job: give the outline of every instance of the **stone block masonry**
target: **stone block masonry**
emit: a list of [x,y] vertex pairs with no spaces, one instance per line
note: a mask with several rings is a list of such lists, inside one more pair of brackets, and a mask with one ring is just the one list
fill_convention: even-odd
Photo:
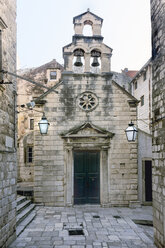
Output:
[[155,244],[160,248],[165,248],[165,151],[165,89],[165,50],[164,46],[165,42],[165,0],[151,0],[151,11],[152,33],[152,49],[153,71],[152,75],[153,79],[153,102],[152,106],[153,110],[153,218],[154,230]]
[[[6,81],[10,81],[14,82],[10,85],[6,84],[0,85],[0,247],[3,248],[7,247],[15,238],[16,224],[16,159],[16,131],[15,133],[16,127],[16,84],[15,79],[8,76]],[[0,70],[6,70],[12,72],[16,72],[16,0],[5,0],[0,2]],[[2,79],[6,80],[6,79],[5,75],[0,74],[0,82]]]
[[[74,18],[75,35],[71,38],[73,42],[63,48],[64,66],[64,70],[62,70],[61,82],[58,86],[58,95],[51,91],[42,95],[41,90],[36,91],[31,89],[31,96],[37,103],[35,109],[39,111],[34,116],[34,130],[24,130],[28,129],[27,121],[30,116],[19,117],[18,126],[24,120],[24,127],[19,132],[22,140],[20,152],[23,156],[23,149],[29,144],[33,145],[34,156],[32,168],[34,168],[34,198],[35,202],[49,206],[70,206],[76,204],[76,200],[81,204],[91,203],[98,204],[102,206],[127,206],[132,202],[137,201],[137,141],[134,143],[128,143],[125,133],[125,130],[132,119],[136,125],[136,110],[137,100],[123,88],[123,84],[124,78],[110,71],[112,49],[103,43],[103,37],[101,36],[102,18],[88,11]],[[47,118],[50,124],[49,129],[47,134],[42,136],[39,131],[38,124],[41,118],[41,112],[45,112]],[[77,35],[89,21],[93,25],[92,29],[95,35],[90,37],[81,36]],[[81,68],[75,68],[74,58],[80,54],[84,53],[84,66]],[[90,63],[93,59],[93,54],[100,56],[100,67],[93,69]],[[79,162],[84,161],[81,167],[83,171],[79,177],[75,169],[76,160],[75,156],[78,156]],[[39,67],[31,76],[35,79],[40,75],[44,83],[43,72]],[[23,170],[27,171],[25,163],[21,162],[20,166]],[[20,169],[20,178],[27,180]],[[48,64],[41,66],[49,69]],[[96,36],[96,25],[99,31]],[[31,172],[31,178],[33,181],[33,176]],[[94,170],[91,175],[90,170]],[[39,95],[38,100],[35,98]],[[126,80],[125,84],[129,84]]]
[[[131,119],[136,120],[136,107],[129,106],[128,102],[131,98],[116,84],[111,81],[111,76],[107,79],[100,75],[96,76],[91,79],[89,76],[81,75],[81,84],[76,74],[68,75],[64,74],[63,79],[64,83],[58,89],[61,94],[55,95],[52,93],[47,96],[47,102],[44,107],[48,110],[46,114],[50,124],[49,131],[46,136],[41,136],[38,130],[37,123],[40,117],[36,120],[34,142],[34,198],[37,203],[42,203],[48,206],[56,206],[73,205],[73,163],[73,154],[76,149],[87,150],[99,150],[101,158],[100,163],[100,169],[101,205],[118,206],[128,206],[130,201],[137,201],[137,142],[133,143],[128,143],[124,131]],[[111,140],[109,146],[106,147],[105,139],[102,143],[97,139],[91,141],[87,134],[82,131],[79,135],[84,135],[84,140],[77,136],[75,140],[68,137],[69,140],[61,138],[61,133],[64,133],[88,121],[115,134]],[[99,103],[94,111],[88,113],[82,110],[78,104],[79,95],[88,91],[93,93],[99,98]],[[52,111],[53,107],[60,109],[63,105],[63,111]],[[93,130],[89,128],[89,132],[92,134]]]

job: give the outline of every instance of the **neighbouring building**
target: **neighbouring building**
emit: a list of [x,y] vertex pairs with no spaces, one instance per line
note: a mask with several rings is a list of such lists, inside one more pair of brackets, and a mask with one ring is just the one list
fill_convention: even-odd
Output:
[[[17,174],[16,161],[17,157],[16,156],[16,83],[15,78],[11,78],[8,74],[0,72],[0,247],[5,248],[15,239],[16,235],[16,172]],[[5,0],[0,2],[0,71],[4,70],[15,73],[16,69],[16,0]]]
[[113,71],[112,74],[113,74],[112,79],[113,80],[119,84],[121,86],[127,91],[130,93],[131,93],[131,81],[133,77],[126,75],[123,71],[122,73],[116,72]]
[[[119,73],[122,75],[123,81],[124,82],[122,85],[126,90],[132,94],[132,89],[131,82],[134,77],[138,72],[137,70],[129,70],[128,68],[124,68],[126,69],[120,71],[123,73]],[[128,78],[130,79],[128,82]],[[117,73],[118,75],[120,74],[118,73]]]
[[18,113],[18,138],[17,142],[18,150],[18,182],[31,182],[33,186],[34,176],[34,125],[35,119],[38,114],[36,107],[41,105],[45,102],[41,101],[37,103],[34,109],[28,107],[28,103],[33,101],[45,92],[45,88],[42,85],[51,88],[55,86],[57,82],[61,79],[61,72],[63,71],[63,67],[64,66],[60,65],[55,59],[39,67],[30,69],[21,70],[17,73],[26,79],[30,79],[35,82],[40,83],[41,85],[33,84],[28,81],[21,79],[17,79],[17,89],[18,95],[17,99]]
[[132,95],[138,99],[139,103],[137,109],[137,115],[138,137],[138,191],[139,201],[143,204],[147,205],[152,203],[152,64],[150,58],[145,65],[139,70],[131,81]]
[[[19,100],[19,157],[20,163],[19,178],[22,180],[33,180],[34,184],[34,202],[50,206],[70,206],[76,204],[99,204],[102,206],[125,206],[136,204],[138,199],[137,189],[138,185],[137,162],[137,142],[128,142],[125,133],[128,123],[132,120],[136,123],[136,115],[137,99],[124,89],[123,84],[129,88],[122,80],[127,75],[117,76],[111,70],[111,61],[112,49],[103,43],[103,38],[101,35],[101,30],[103,19],[88,11],[73,18],[75,34],[72,39],[72,43],[63,48],[64,66],[64,71],[61,67],[61,78],[57,83],[54,79],[54,69],[52,74],[43,72],[39,68],[29,71],[27,76],[44,84],[44,79],[49,89],[42,90],[42,87],[31,88],[23,86],[19,81],[18,94],[22,89],[24,97],[18,96]],[[38,124],[41,119],[43,111],[44,112],[50,124],[48,132],[45,136],[40,134]],[[25,105],[29,100],[35,104],[31,111],[31,115],[20,111],[25,111]],[[93,33],[90,37],[82,34],[86,25],[90,26]],[[127,77],[128,85],[132,78]],[[51,74],[52,80],[47,79]],[[119,82],[113,80],[115,76]]]
[[157,247],[164,248],[165,246],[165,0],[151,0],[151,12],[152,34],[152,83],[153,87],[152,98],[153,124],[152,123],[153,133],[153,189],[153,219],[154,231],[155,243]]

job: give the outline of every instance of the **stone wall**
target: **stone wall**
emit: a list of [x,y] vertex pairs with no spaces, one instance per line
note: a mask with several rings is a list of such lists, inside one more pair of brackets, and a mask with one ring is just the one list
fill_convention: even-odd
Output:
[[152,33],[152,48],[153,70],[153,126],[153,216],[154,232],[155,242],[158,247],[165,247],[165,151],[165,89],[165,46],[164,48],[165,41],[165,0],[151,0],[151,11]]
[[[80,75],[65,73],[62,78],[63,83],[58,89],[59,94],[51,93],[44,98],[47,102],[43,108],[50,123],[48,134],[44,136],[40,135],[37,124],[41,118],[41,114],[38,113],[38,118],[35,122],[34,143],[34,164],[34,198],[37,203],[42,203],[46,205],[54,206],[72,205],[74,196],[73,189],[73,153],[75,149],[99,150],[101,155],[100,187],[101,199],[101,205],[115,206],[128,206],[130,202],[137,201],[137,142],[128,143],[126,138],[125,131],[131,119],[136,121],[136,104],[131,105],[129,102],[136,102],[136,100],[120,86],[113,82],[111,76],[91,75]],[[77,132],[72,135],[66,134],[63,139],[60,135],[87,122],[89,122],[103,130],[116,134],[112,137],[106,137],[104,141],[102,136],[96,133],[92,137],[93,130],[90,128],[81,132]],[[91,92],[97,96],[98,100],[98,104],[94,110],[90,112],[83,111],[78,105],[78,101],[80,94],[86,92]]]
[[[33,161],[28,162],[28,152],[27,152],[29,145],[33,150],[34,145],[34,141],[33,136],[34,131],[32,127],[30,127],[30,120],[33,119],[35,120],[37,114],[35,106],[33,109],[28,109],[26,104],[41,96],[47,89],[43,88],[42,85],[50,88],[54,86],[60,80],[61,76],[61,72],[64,68],[54,59],[46,64],[40,66],[40,67],[22,70],[19,71],[19,75],[25,78],[34,80],[36,82],[41,84],[41,87],[30,83],[30,82],[20,79],[17,80],[17,91],[18,95],[17,99],[18,109],[18,141],[17,139],[18,145],[18,181],[24,181],[33,182],[34,178],[34,166]],[[50,71],[56,71],[58,77],[54,80],[50,80]]]
[[[8,247],[9,243],[12,242],[15,237],[16,225],[16,146],[16,132],[15,134],[16,126],[16,85],[15,78],[11,78],[10,76],[4,76],[4,80],[14,82],[10,85],[4,84],[0,86],[0,247]],[[16,0],[4,0],[0,2],[0,66],[0,70],[2,69],[14,72],[16,71]],[[2,73],[0,77],[1,81],[3,78]]]

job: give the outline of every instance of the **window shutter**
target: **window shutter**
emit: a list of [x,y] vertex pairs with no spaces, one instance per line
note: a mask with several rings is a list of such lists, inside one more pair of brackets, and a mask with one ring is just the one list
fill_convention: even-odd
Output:
[[27,161],[27,159],[26,148],[24,148],[24,163],[28,162]]

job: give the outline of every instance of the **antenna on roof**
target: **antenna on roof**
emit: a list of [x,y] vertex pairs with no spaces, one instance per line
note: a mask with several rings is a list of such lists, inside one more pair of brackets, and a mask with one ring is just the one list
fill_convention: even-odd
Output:
[[90,8],[87,8],[87,12],[90,12]]

